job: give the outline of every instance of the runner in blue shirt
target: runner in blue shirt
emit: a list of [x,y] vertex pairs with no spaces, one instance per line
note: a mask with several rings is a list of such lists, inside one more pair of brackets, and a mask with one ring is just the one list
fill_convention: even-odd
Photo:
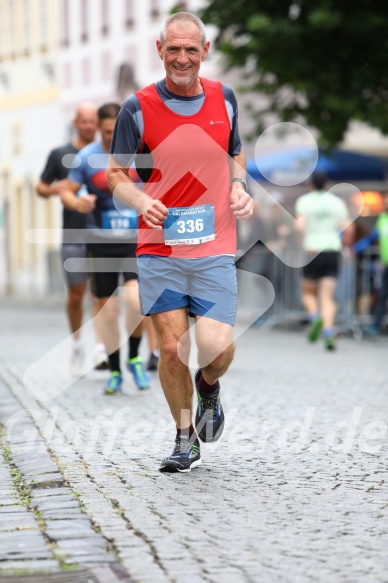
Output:
[[[101,141],[92,143],[80,151],[78,161],[70,171],[61,195],[62,201],[67,208],[87,215],[87,246],[89,259],[91,266],[91,279],[93,291],[100,302],[104,341],[108,352],[111,375],[104,389],[106,394],[114,394],[120,390],[123,380],[120,363],[120,340],[118,303],[110,298],[118,293],[119,279],[121,274],[125,282],[124,297],[127,308],[127,327],[130,334],[127,365],[139,390],[150,386],[150,378],[144,368],[143,362],[139,354],[139,347],[142,335],[142,317],[140,313],[136,261],[135,257],[138,217],[135,211],[114,200],[106,180],[105,170],[114,127],[121,106],[112,102],[99,107],[98,116]],[[76,196],[82,185],[85,185],[88,193],[84,196]]]

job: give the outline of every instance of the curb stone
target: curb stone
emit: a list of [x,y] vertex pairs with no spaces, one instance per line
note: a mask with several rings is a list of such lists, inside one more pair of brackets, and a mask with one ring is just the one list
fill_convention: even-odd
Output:
[[[94,530],[92,523],[80,506],[51,456],[43,439],[39,436],[31,443],[28,436],[36,434],[37,429],[32,419],[0,378],[0,426],[1,434],[0,477],[2,487],[0,493],[0,582],[24,580],[22,573],[29,572],[27,579],[32,582],[33,573],[40,573],[38,581],[82,581],[83,574],[95,577],[93,581],[106,583],[131,580],[108,549],[108,541]],[[77,567],[88,566],[88,571],[73,571],[72,578],[61,578],[65,566]],[[113,566],[120,575],[120,580],[112,570]],[[17,420],[8,426],[9,421],[12,417]]]

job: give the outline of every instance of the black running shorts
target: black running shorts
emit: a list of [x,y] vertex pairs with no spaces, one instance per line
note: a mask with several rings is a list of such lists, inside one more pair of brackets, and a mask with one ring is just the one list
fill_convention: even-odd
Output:
[[90,265],[91,289],[94,295],[98,298],[110,297],[118,289],[121,274],[125,282],[132,280],[137,279],[136,243],[88,243],[88,254]]
[[337,277],[339,269],[339,263],[340,254],[337,252],[321,252],[306,265],[303,268],[303,275],[305,279],[307,279],[316,281],[324,277]]

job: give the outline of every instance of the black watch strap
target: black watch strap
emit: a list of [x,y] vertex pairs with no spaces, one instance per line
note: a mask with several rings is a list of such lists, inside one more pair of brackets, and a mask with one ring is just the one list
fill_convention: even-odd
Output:
[[243,184],[245,190],[248,194],[248,189],[246,180],[242,178],[234,178],[231,180],[231,184],[235,183],[233,182],[238,182]]

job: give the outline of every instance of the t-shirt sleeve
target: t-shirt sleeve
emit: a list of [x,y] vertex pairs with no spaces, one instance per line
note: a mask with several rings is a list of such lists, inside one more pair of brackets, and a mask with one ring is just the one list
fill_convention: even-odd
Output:
[[76,160],[80,160],[80,164],[76,167],[72,167],[69,171],[68,175],[68,179],[75,183],[82,185],[86,182],[86,173],[85,169],[88,162],[88,157],[83,154],[81,149],[78,156]]
[[136,95],[131,95],[123,105],[121,109],[115,125],[110,152],[114,159],[119,163],[124,166],[130,167],[140,149],[142,137],[139,127],[139,119],[141,119],[141,110],[139,101]]
[[226,85],[222,84],[222,88],[226,106],[231,123],[231,130],[230,134],[228,152],[230,156],[235,156],[240,154],[242,148],[242,144],[238,128],[238,106],[236,98],[234,93],[232,89]]
[[52,150],[49,155],[45,166],[40,176],[40,180],[45,183],[50,184],[55,181],[58,177],[57,165],[56,161],[57,157],[55,152],[56,151]]

